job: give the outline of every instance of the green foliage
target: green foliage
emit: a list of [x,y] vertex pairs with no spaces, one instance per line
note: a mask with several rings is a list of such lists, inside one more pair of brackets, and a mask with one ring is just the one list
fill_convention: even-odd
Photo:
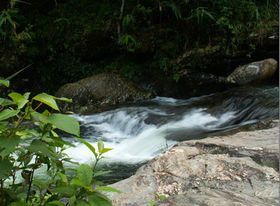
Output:
[[203,23],[208,20],[216,21],[215,20],[215,18],[213,14],[211,13],[213,12],[208,11],[206,7],[197,7],[197,8],[192,10],[191,12],[191,16],[187,18],[190,20],[195,19],[197,20],[197,24],[199,24]]
[[135,23],[135,19],[132,15],[128,14],[129,15],[124,16],[122,23],[123,27],[126,29],[131,25]]
[[[55,205],[90,205],[99,206],[112,205],[111,201],[101,192],[120,192],[113,188],[99,185],[100,183],[95,180],[96,165],[104,155],[111,148],[105,148],[103,142],[98,142],[98,150],[96,151],[94,147],[84,140],[80,138],[79,124],[76,119],[67,115],[59,113],[52,113],[51,110],[60,111],[55,100],[65,101],[69,102],[70,100],[66,98],[59,98],[43,93],[37,95],[32,98],[30,93],[22,94],[13,92],[8,95],[10,99],[0,98],[0,205],[12,205],[10,206],[23,205],[29,206],[40,205],[48,206]],[[91,150],[96,160],[93,166],[82,164],[73,169],[64,167],[64,163],[73,163],[63,152],[66,147],[72,145],[65,141],[57,134],[57,130],[70,134],[77,138]],[[35,174],[44,171],[44,177]],[[46,109],[40,113],[43,103]],[[2,81],[4,85],[8,86],[8,81]]]
[[0,30],[2,34],[6,34],[5,30],[15,32],[16,28],[16,24],[17,24],[13,19],[13,18],[17,13],[18,12],[17,10],[13,8],[10,8],[6,10],[2,10],[0,14],[0,26],[1,30]]
[[181,19],[182,17],[180,5],[175,2],[172,0],[170,1],[163,1],[162,4],[163,6],[168,7],[171,9],[175,16],[177,20]]
[[135,39],[132,35],[127,34],[123,34],[119,39],[119,44],[126,47],[128,51],[132,52],[136,50],[135,49],[138,45],[137,41]]
[[4,79],[0,79],[0,85],[2,85],[6,87],[9,87],[9,80]]

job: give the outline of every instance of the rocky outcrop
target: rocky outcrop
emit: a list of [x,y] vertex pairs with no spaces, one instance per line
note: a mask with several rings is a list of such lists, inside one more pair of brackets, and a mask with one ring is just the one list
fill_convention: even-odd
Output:
[[274,75],[277,70],[277,61],[274,59],[270,58],[261,61],[253,62],[249,64],[241,66],[237,68],[227,77],[227,81],[233,83],[241,85],[252,83],[260,82],[267,79],[271,78]]
[[96,112],[100,111],[105,110],[115,105],[119,104],[123,104],[137,101],[145,99],[150,97],[150,94],[136,87],[132,82],[126,81],[117,74],[109,73],[101,73],[81,80],[74,83],[69,83],[63,86],[57,91],[56,96],[61,97],[65,97],[70,98],[74,101],[72,105],[64,105],[64,107],[68,107],[73,111],[80,113],[85,112]]
[[163,206],[184,206],[188,205],[207,206],[218,206],[222,205],[233,206],[237,205],[252,206],[267,206],[278,205],[279,189],[279,176],[278,172],[279,160],[279,155],[278,140],[279,130],[277,126],[269,129],[232,134],[227,136],[218,136],[201,140],[184,141],[140,168],[134,176],[112,185],[121,190],[122,194],[115,194],[111,196],[115,206],[142,206],[146,205]]

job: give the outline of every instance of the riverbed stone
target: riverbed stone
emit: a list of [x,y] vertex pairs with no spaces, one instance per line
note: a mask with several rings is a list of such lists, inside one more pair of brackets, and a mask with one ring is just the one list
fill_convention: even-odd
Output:
[[171,206],[184,206],[189,205],[196,206],[218,206],[222,205],[233,206],[239,205],[250,206],[266,206],[279,205],[279,154],[278,139],[279,131],[278,126],[272,128],[255,131],[241,132],[223,136],[217,136],[200,140],[185,141],[178,144],[166,152],[158,156],[142,167],[131,177],[111,185],[123,191],[121,194],[110,194],[115,206],[142,206],[146,205]]
[[103,111],[112,107],[119,104],[124,104],[141,100],[149,98],[151,94],[139,88],[131,82],[122,78],[120,75],[112,73],[100,73],[73,83],[69,83],[64,85],[56,92],[56,96],[61,97],[65,97],[73,99],[73,104],[69,105],[69,104],[64,105],[64,110],[69,109],[75,112],[81,113],[88,112],[92,113],[97,112]]
[[274,75],[277,70],[277,61],[272,58],[268,58],[270,59],[265,59],[260,61],[254,62],[238,67],[227,77],[227,81],[231,83],[236,83],[234,84],[242,85],[252,83],[257,83],[261,82],[270,78]]

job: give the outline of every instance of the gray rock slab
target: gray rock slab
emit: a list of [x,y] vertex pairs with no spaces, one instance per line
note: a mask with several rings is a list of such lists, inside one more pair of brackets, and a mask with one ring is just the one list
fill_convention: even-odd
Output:
[[224,136],[219,136],[198,140],[187,141],[180,143],[166,152],[160,155],[139,169],[136,174],[127,179],[123,180],[112,185],[123,192],[120,194],[110,194],[115,206],[141,206],[148,205],[171,206],[214,206],[218,205],[237,206],[245,205],[243,206],[279,205],[279,172],[278,168],[279,162],[279,130],[277,126],[273,128],[255,131],[241,132]]

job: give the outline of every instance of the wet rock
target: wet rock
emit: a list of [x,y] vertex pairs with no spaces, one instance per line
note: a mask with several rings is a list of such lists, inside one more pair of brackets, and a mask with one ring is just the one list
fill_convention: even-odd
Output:
[[233,83],[241,85],[252,83],[257,83],[270,78],[274,75],[277,69],[277,61],[274,59],[270,58],[261,61],[253,62],[249,64],[241,66],[237,68],[227,77],[227,81]]
[[72,105],[65,105],[66,108],[79,113],[90,112],[92,113],[95,112],[103,111],[115,105],[128,103],[137,101],[145,99],[150,97],[150,94],[140,89],[131,82],[125,80],[116,74],[110,73],[101,73],[78,81],[74,83],[71,83],[64,85],[57,91],[56,96],[61,97],[65,97],[70,98],[74,101]]
[[178,206],[195,205],[199,206],[240,205],[248,206],[275,205],[279,205],[279,179],[278,168],[279,157],[278,138],[279,130],[277,126],[269,129],[237,133],[226,136],[218,136],[201,140],[197,140],[187,141],[180,143],[168,151],[154,159],[139,169],[134,176],[112,185],[120,190],[124,193],[111,195],[115,206],[141,206],[148,205],[149,201],[152,205],[165,206]]

